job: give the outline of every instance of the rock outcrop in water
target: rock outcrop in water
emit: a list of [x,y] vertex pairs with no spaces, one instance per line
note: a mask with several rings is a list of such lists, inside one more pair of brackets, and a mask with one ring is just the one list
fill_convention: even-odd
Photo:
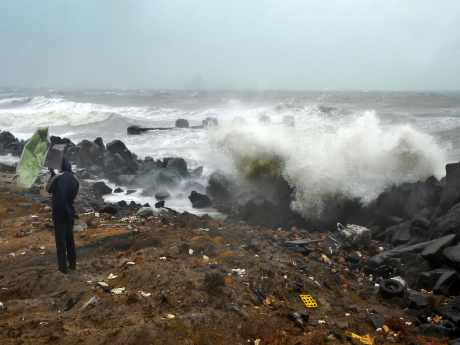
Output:
[[25,142],[14,137],[14,135],[7,131],[0,131],[0,154],[4,155],[6,154],[10,154],[15,156],[19,156],[21,153],[23,149]]

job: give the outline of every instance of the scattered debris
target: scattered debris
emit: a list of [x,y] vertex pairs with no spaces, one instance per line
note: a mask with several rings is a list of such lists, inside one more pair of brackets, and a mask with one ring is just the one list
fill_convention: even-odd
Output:
[[306,294],[302,294],[298,296],[300,297],[300,298],[304,304],[306,308],[317,308],[318,306],[317,302],[316,301],[311,295]]
[[119,295],[123,294],[126,290],[126,288],[122,287],[118,288],[111,289],[111,293],[115,295]]

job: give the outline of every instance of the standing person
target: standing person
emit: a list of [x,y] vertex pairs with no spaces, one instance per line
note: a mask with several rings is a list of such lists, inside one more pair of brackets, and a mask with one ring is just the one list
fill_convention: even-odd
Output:
[[73,203],[78,193],[79,187],[79,182],[72,172],[70,162],[64,157],[61,168],[61,172],[57,176],[51,168],[51,177],[47,184],[46,188],[47,192],[52,194],[52,216],[54,224],[56,248],[57,253],[58,269],[63,273],[68,273],[68,267],[71,271],[76,269],[76,253],[73,234],[73,226],[76,215]]

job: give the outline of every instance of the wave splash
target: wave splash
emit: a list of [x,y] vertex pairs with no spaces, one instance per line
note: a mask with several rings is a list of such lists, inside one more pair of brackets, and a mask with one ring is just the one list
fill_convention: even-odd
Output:
[[327,196],[340,195],[352,198],[359,198],[365,203],[372,201],[390,185],[422,180],[432,175],[441,177],[446,159],[445,149],[438,145],[432,136],[421,132],[408,125],[383,125],[374,111],[369,111],[349,117],[337,118],[328,116],[314,115],[304,119],[295,129],[281,126],[256,124],[231,125],[215,130],[210,141],[225,150],[235,163],[248,156],[254,157],[271,155],[282,160],[282,175],[294,189],[295,197],[291,207],[306,218],[321,216]]

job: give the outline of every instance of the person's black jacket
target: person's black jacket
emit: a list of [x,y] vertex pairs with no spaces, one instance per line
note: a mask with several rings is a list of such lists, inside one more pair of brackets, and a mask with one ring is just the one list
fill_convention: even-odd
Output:
[[79,186],[79,182],[72,172],[70,163],[66,160],[64,160],[62,166],[62,173],[51,177],[46,188],[48,192],[52,194],[52,215],[54,223],[61,224],[72,222],[75,217],[74,200],[78,194]]

